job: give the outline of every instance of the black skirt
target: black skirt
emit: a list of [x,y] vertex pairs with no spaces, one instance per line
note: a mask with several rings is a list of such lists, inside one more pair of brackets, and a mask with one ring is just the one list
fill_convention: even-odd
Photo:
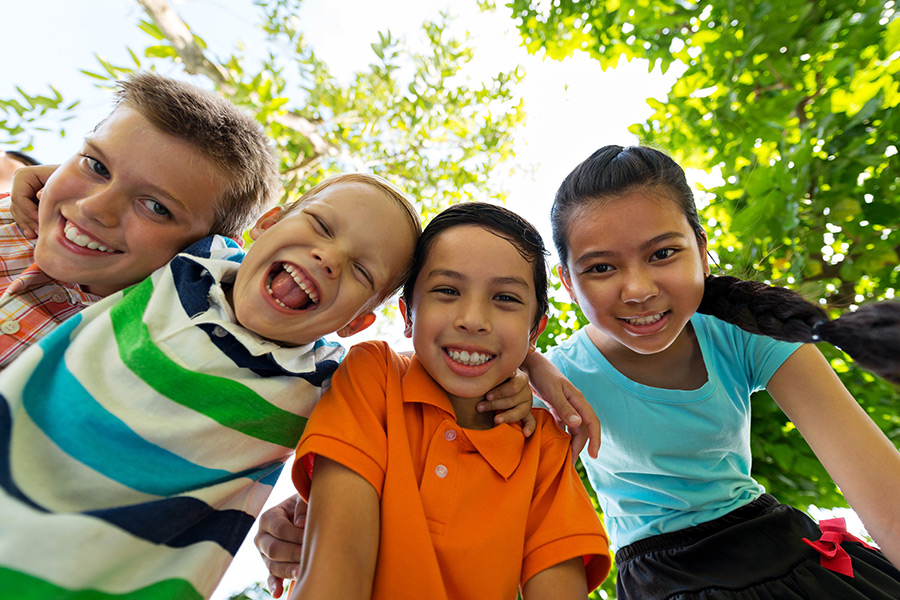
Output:
[[803,512],[777,502],[775,498],[766,494],[747,505],[710,522],[686,529],[640,540],[616,552],[618,571],[617,588],[618,600],[701,600],[724,599],[753,600],[900,600],[900,572],[878,551],[855,542],[845,541],[840,545],[851,558],[853,577],[822,567],[820,554],[801,539],[816,541],[822,536],[818,525]]

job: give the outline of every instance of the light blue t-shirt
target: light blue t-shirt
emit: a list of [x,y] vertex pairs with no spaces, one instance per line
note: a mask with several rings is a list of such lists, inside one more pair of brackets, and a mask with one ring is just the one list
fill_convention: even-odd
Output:
[[581,456],[591,483],[597,493],[613,548],[619,548],[653,535],[675,531],[713,520],[757,498],[764,490],[750,475],[750,394],[765,387],[772,375],[799,346],[751,334],[717,319],[697,313],[692,320],[708,375],[708,381],[697,390],[675,390],[656,388],[633,382],[614,369],[582,329],[548,353],[548,357],[587,398],[601,422],[601,445],[598,459],[592,459],[585,450]]

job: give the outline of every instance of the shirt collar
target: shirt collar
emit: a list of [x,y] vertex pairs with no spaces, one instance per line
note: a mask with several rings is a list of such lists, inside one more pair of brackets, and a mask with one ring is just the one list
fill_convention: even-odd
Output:
[[[504,423],[487,430],[475,430],[459,428],[460,433],[498,474],[506,480],[514,473],[520,463],[524,448],[524,436],[520,425]],[[455,421],[455,413],[446,393],[425,370],[419,360],[414,355],[401,383],[404,403],[418,403],[431,405],[448,414],[448,418]]]
[[15,295],[49,284],[56,284],[67,296],[67,301],[71,304],[91,304],[99,301],[103,297],[84,291],[78,284],[59,281],[52,278],[40,269],[37,264],[33,263],[11,282],[7,288],[5,295]]
[[323,340],[317,340],[302,346],[283,346],[260,336],[238,324],[232,307],[228,301],[223,284],[233,283],[240,263],[195,257],[189,258],[206,268],[214,280],[208,292],[210,301],[208,310],[201,314],[190,317],[195,324],[206,322],[214,324],[226,331],[253,356],[269,355],[276,364],[289,374],[307,373],[315,371],[318,364],[324,361],[339,362],[344,351],[340,344]]

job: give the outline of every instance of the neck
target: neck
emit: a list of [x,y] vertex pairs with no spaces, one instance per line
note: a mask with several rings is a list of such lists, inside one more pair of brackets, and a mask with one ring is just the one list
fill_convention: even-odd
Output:
[[708,376],[701,351],[692,325],[688,324],[671,345],[663,351],[652,354],[639,354],[620,344],[592,325],[587,326],[587,334],[595,346],[617,371],[632,381],[657,388],[691,390],[700,388],[707,380]]
[[448,394],[448,397],[453,407],[457,422],[463,429],[484,430],[494,428],[494,411],[484,412],[478,412],[475,407],[485,397],[469,398],[461,398]]

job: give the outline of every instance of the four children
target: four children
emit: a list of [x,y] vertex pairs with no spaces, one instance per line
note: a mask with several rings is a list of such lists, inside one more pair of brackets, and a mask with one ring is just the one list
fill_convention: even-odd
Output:
[[[402,303],[416,355],[407,359],[375,341],[353,348],[311,420],[298,449],[293,479],[311,504],[296,597],[515,597],[584,597],[609,571],[606,538],[570,461],[568,438],[538,409],[531,439],[474,406],[525,359],[539,378],[557,375],[530,352],[546,318],[544,248],[534,228],[504,208],[474,203],[452,207],[434,219],[421,239],[417,213],[402,193],[378,177],[346,174],[320,184],[289,209],[273,208],[256,223],[247,257],[226,237],[237,236],[277,193],[274,158],[258,126],[227,102],[183,84],[143,72],[120,84],[117,107],[86,140],[83,150],[50,176],[41,197],[38,243],[10,222],[4,226],[0,344],[0,394],[0,586],[20,597],[85,593],[192,598],[208,597],[251,523],[342,353],[324,334],[350,335],[372,325],[375,309],[405,280],[416,248]],[[620,598],[656,598],[674,593],[735,598],[751,590],[810,589],[789,557],[799,556],[820,587],[845,591],[844,580],[815,569],[814,523],[771,499],[749,476],[749,393],[766,386],[817,452],[875,536],[895,560],[893,517],[875,495],[900,488],[900,456],[859,408],[812,346],[767,342],[758,334],[812,342],[838,328],[806,310],[805,337],[738,322],[750,335],[696,310],[730,321],[747,310],[726,310],[712,297],[704,238],[682,171],[666,157],[649,149],[606,147],[574,171],[560,189],[552,216],[563,282],[591,322],[550,358],[590,399],[606,429],[600,459],[583,456],[620,554]],[[879,553],[847,541],[857,575],[850,589],[895,594],[900,575]],[[751,562],[735,540],[744,526],[781,535],[770,550],[785,560]],[[864,444],[880,475],[851,459]],[[86,561],[78,552],[88,538],[99,553]],[[733,572],[734,578],[711,587],[710,573]],[[637,241],[628,225],[640,218],[645,230]],[[844,437],[836,449],[831,442],[837,422]],[[10,362],[56,327],[37,348]]]

